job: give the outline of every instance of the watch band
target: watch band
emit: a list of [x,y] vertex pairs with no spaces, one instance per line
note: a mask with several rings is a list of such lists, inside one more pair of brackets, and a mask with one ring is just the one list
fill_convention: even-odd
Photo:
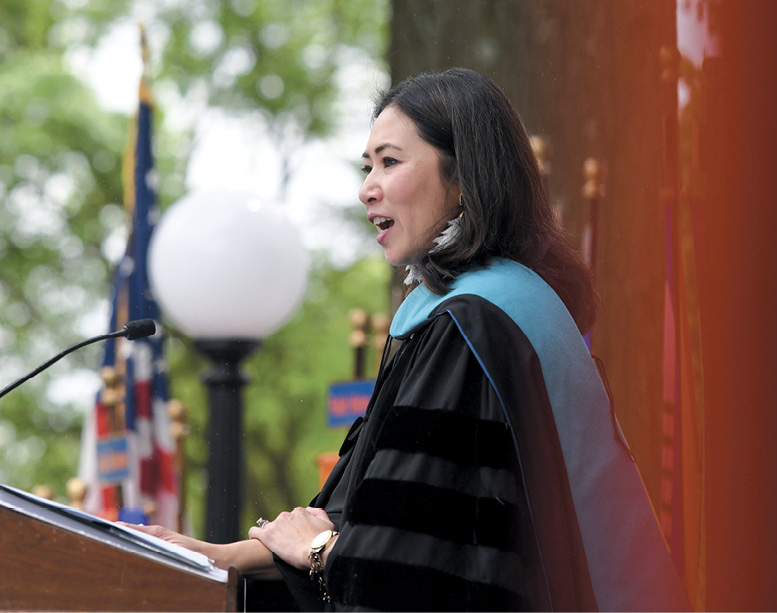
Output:
[[311,543],[308,555],[311,567],[309,575],[312,581],[317,581],[321,592],[323,602],[331,602],[331,598],[327,590],[323,571],[324,569],[322,554],[328,544],[339,532],[331,530],[326,530],[315,537]]

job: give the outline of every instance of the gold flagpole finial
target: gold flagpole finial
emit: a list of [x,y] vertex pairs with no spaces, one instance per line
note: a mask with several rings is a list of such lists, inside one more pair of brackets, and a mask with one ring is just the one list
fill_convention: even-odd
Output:
[[146,30],[144,24],[140,23],[138,24],[139,28],[141,47],[141,54],[143,62],[144,68],[144,73],[148,62],[148,47],[147,43]]
[[149,51],[147,41],[146,30],[144,24],[139,23],[140,40],[141,48],[141,55],[143,66],[142,74],[139,89],[140,100],[145,103],[151,105],[152,103],[152,98],[150,89],[148,85],[148,81],[150,73],[149,64]]
[[[127,222],[131,224],[131,212],[134,206],[135,200],[135,148],[137,144],[137,115],[135,120],[131,123],[123,157],[122,174],[125,207],[130,214]],[[142,23],[138,23],[140,39],[142,65],[142,71],[139,83],[139,102],[151,107],[153,103],[151,90],[148,84],[149,78],[149,52],[145,27]]]

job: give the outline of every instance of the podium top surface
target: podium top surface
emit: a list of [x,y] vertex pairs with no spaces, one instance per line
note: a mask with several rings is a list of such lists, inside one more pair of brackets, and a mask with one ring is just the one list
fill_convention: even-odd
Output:
[[228,572],[217,568],[206,557],[162,540],[16,489],[0,483],[0,609],[137,611],[164,610],[236,610],[238,573],[232,569]]

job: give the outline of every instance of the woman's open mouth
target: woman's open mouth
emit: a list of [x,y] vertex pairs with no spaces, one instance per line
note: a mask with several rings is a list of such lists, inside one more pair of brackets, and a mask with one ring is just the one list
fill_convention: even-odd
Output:
[[394,224],[394,220],[389,218],[383,217],[375,217],[373,220],[373,224],[380,230],[378,231],[383,231],[388,229]]
[[390,218],[382,217],[373,217],[372,222],[376,227],[379,233],[376,241],[380,244],[382,244],[388,231],[394,224],[394,220]]

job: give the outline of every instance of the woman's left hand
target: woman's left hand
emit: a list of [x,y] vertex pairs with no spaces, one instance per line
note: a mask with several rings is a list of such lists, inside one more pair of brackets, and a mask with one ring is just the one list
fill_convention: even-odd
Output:
[[249,537],[260,541],[278,556],[291,565],[301,569],[310,569],[310,563],[308,557],[310,546],[314,538],[320,533],[326,530],[334,530],[334,526],[323,509],[310,507],[304,508],[298,507],[290,512],[282,512],[274,521],[266,523],[263,527],[252,527],[249,531]]

